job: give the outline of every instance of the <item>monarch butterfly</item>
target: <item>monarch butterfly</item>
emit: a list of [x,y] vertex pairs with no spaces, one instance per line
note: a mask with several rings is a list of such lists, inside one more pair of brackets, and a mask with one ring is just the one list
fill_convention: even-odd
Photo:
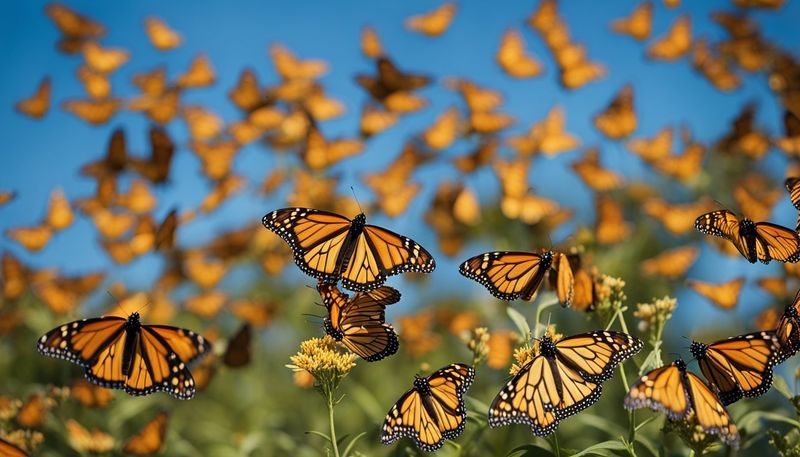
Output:
[[565,131],[566,115],[564,108],[560,106],[554,106],[542,121],[533,125],[526,134],[518,136],[510,136],[507,141],[510,147],[514,149],[518,155],[523,156],[533,155],[540,152],[552,156],[577,148],[580,144],[580,139],[574,135]]
[[436,118],[433,124],[424,131],[421,137],[424,143],[432,149],[437,150],[448,148],[455,140],[459,131],[459,127],[461,122],[459,111],[456,107],[450,107]]
[[590,188],[595,191],[602,192],[620,188],[624,183],[624,178],[619,174],[602,166],[600,162],[599,151],[598,147],[590,147],[585,152],[582,158],[572,163],[571,167],[581,180]]
[[421,33],[430,37],[437,37],[446,32],[457,10],[457,3],[444,3],[438,8],[430,12],[408,18],[405,22],[405,26],[410,30]]
[[737,429],[725,407],[711,389],[696,375],[687,371],[685,361],[678,359],[671,364],[652,370],[643,376],[631,387],[624,400],[625,409],[631,410],[646,407],[664,413],[668,419],[675,421],[689,418],[693,412],[698,424],[706,433],[718,435],[722,441],[736,448],[739,443],[739,435]]
[[673,127],[664,127],[651,138],[635,138],[630,140],[625,144],[628,149],[648,163],[653,163],[670,156],[672,150],[673,136]]
[[465,429],[466,409],[463,396],[471,385],[475,375],[473,368],[461,363],[455,363],[442,368],[427,377],[415,375],[414,386],[400,397],[390,410],[382,426],[381,441],[384,445],[388,445],[403,437],[409,437],[413,439],[417,447],[427,452],[432,452],[442,447],[445,439],[455,439]]
[[702,215],[696,219],[695,226],[698,231],[705,234],[725,238],[732,242],[739,252],[752,264],[758,260],[767,265],[771,260],[794,263],[800,261],[800,237],[796,231],[768,222],[754,222],[746,218],[739,220],[734,213],[727,210],[719,210]]
[[799,290],[792,303],[789,303],[786,307],[783,314],[780,318],[776,332],[781,348],[781,353],[780,362],[795,354],[800,348],[800,331],[798,328],[800,325],[800,292]]
[[70,387],[69,393],[71,398],[76,399],[82,406],[93,408],[105,408],[113,399],[113,391],[90,383],[83,378],[79,378],[74,381]]
[[564,338],[556,342],[547,334],[540,340],[538,353],[518,371],[493,400],[488,414],[490,427],[498,427],[510,424],[528,424],[535,435],[544,437],[555,431],[560,421],[592,405],[600,398],[603,382],[610,378],[618,364],[641,350],[643,343],[638,339],[624,333],[609,331],[597,331]]
[[341,279],[344,287],[354,291],[369,291],[382,285],[389,276],[409,271],[429,273],[435,269],[435,262],[431,254],[415,241],[380,227],[366,224],[366,217],[362,212],[352,220],[331,212],[305,208],[284,208],[268,213],[262,220],[264,226],[277,234],[288,243],[294,254],[294,260],[303,272],[323,282],[331,282]]
[[660,276],[669,279],[675,279],[685,274],[689,268],[693,265],[699,254],[699,248],[693,245],[687,245],[670,249],[661,253],[654,257],[644,260],[641,264],[641,270],[644,275],[649,276]]
[[[800,211],[800,182],[800,178],[796,177],[790,177],[785,180],[785,186],[789,193],[791,201],[793,206]],[[798,220],[796,230],[800,230],[800,212],[798,214]]]
[[398,302],[400,298],[400,292],[390,287],[384,286],[365,293],[357,293],[352,300],[337,288],[335,284],[319,283],[317,287],[329,314],[324,321],[324,327],[327,334],[339,341],[352,352],[367,361],[377,361],[394,354],[399,346],[397,335],[391,325],[385,323],[385,306]]
[[252,352],[251,348],[252,342],[252,328],[250,324],[246,322],[241,325],[239,329],[228,341],[226,349],[222,358],[223,363],[227,366],[233,368],[238,368],[243,367],[249,364],[252,357]]
[[628,136],[636,130],[638,123],[636,114],[634,108],[634,94],[632,85],[628,84],[622,88],[604,111],[596,115],[593,119],[595,127],[599,130],[607,137],[611,139],[620,139]]
[[169,326],[141,324],[139,314],[135,312],[127,318],[112,316],[81,320],[61,325],[42,336],[38,341],[37,348],[43,355],[64,359],[84,367],[86,379],[104,387],[122,389],[131,395],[145,395],[158,391],[164,391],[179,399],[192,399],[195,392],[195,384],[187,365],[211,350],[211,345],[203,337],[189,330]]
[[35,93],[28,98],[21,100],[15,104],[15,109],[19,112],[35,119],[39,119],[45,116],[49,110],[50,106],[51,92],[51,81],[49,77],[45,76],[38,85]]
[[541,74],[543,70],[541,63],[532,56],[525,53],[525,43],[521,33],[515,29],[509,29],[503,34],[501,43],[496,55],[496,61],[505,73],[515,78],[522,79],[535,77]]
[[123,448],[124,452],[136,455],[151,455],[159,452],[163,448],[169,414],[162,410],[137,433],[128,439]]
[[182,41],[182,36],[172,29],[162,20],[156,17],[149,17],[145,19],[145,30],[152,45],[157,49],[163,51],[173,49],[181,45]]
[[618,19],[612,22],[611,28],[614,32],[628,35],[639,41],[647,39],[651,35],[653,4],[649,0],[637,5],[629,17]]
[[573,278],[572,271],[564,254],[543,250],[539,253],[504,251],[487,252],[473,257],[460,264],[459,271],[462,275],[478,282],[488,289],[492,295],[502,300],[509,301],[518,299],[531,300],[540,286],[545,276],[553,269],[557,275],[556,279],[558,300],[565,307],[570,305],[573,293]]
[[745,281],[745,277],[739,277],[729,281],[718,284],[695,280],[691,279],[687,280],[687,285],[692,289],[715,304],[724,309],[732,309],[738,303],[740,293]]
[[675,60],[683,56],[690,50],[691,44],[691,18],[686,15],[682,15],[675,21],[670,29],[665,36],[659,38],[648,47],[646,54],[648,58],[670,61]]
[[723,405],[727,405],[737,401],[743,396],[754,397],[762,395],[768,391],[772,381],[772,367],[779,361],[780,345],[775,332],[756,332],[725,339],[709,344],[693,341],[690,347],[692,355],[697,359],[702,373],[716,392]]
[[2,438],[0,438],[0,456],[5,457],[31,457],[28,453],[17,446],[9,442]]
[[196,88],[208,86],[212,84],[216,81],[216,76],[214,70],[208,57],[202,54],[198,54],[192,61],[187,71],[179,76],[176,81],[176,86],[183,89],[190,88]]

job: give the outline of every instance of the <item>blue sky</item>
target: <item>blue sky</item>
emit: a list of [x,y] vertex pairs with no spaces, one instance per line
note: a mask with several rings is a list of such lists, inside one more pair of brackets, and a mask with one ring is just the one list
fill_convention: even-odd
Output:
[[[590,122],[626,82],[634,85],[640,125],[635,136],[650,136],[666,125],[688,124],[698,139],[708,143],[722,134],[745,101],[758,102],[758,123],[772,133],[780,132],[781,112],[761,75],[745,77],[743,86],[734,93],[721,93],[693,71],[687,58],[675,63],[645,61],[643,44],[608,31],[612,19],[628,15],[637,2],[562,2],[561,9],[576,42],[587,44],[590,58],[603,63],[610,70],[607,78],[573,92],[559,87],[554,63],[542,40],[523,24],[538,2],[461,2],[451,29],[437,40],[406,32],[402,20],[411,15],[435,8],[439,2],[309,1],[302,2],[242,1],[99,2],[86,0],[65,3],[108,26],[103,45],[126,47],[132,54],[131,61],[111,77],[115,95],[128,96],[134,93],[130,78],[133,73],[166,64],[171,77],[182,72],[197,53],[207,53],[219,77],[214,87],[192,91],[184,100],[203,104],[227,120],[238,118],[226,95],[244,67],[254,68],[263,84],[279,80],[266,53],[269,43],[282,43],[301,57],[326,59],[333,69],[322,80],[329,94],[347,104],[347,115],[324,124],[324,132],[332,136],[351,136],[357,132],[360,107],[366,96],[353,80],[354,73],[372,70],[372,64],[359,53],[360,28],[368,24],[376,28],[386,49],[400,67],[440,77],[462,76],[506,93],[504,110],[519,118],[515,130],[521,132],[559,103],[567,111],[567,130],[581,137],[583,145],[601,145],[604,163],[634,178],[643,176],[644,167],[619,145],[603,139]],[[93,127],[58,109],[60,101],[84,94],[74,74],[80,58],[59,54],[54,46],[59,34],[43,12],[44,1],[3,2],[0,18],[0,51],[8,63],[0,76],[0,123],[3,127],[0,188],[18,190],[18,199],[0,209],[0,230],[39,222],[51,189],[61,187],[70,199],[93,193],[93,182],[76,174],[81,165],[103,154],[110,132],[119,125],[126,129],[130,150],[141,155],[146,150],[147,122],[139,114],[121,113],[104,126]],[[352,185],[366,201],[370,192],[360,183],[359,174],[382,167],[400,151],[404,139],[426,127],[440,112],[458,101],[456,95],[437,86],[423,91],[432,101],[431,109],[403,119],[399,125],[370,141],[362,159],[346,161],[334,168],[342,174],[342,190]],[[37,266],[55,266],[74,273],[105,267],[109,262],[87,229],[91,224],[82,218],[73,227],[57,236],[43,252],[31,255],[5,237],[0,238],[0,250],[8,250]],[[579,155],[575,151],[553,160],[537,160],[530,174],[531,185],[539,193],[577,209],[581,222],[592,221],[590,192],[565,167]],[[222,207],[216,214],[192,224],[179,232],[181,244],[202,242],[221,230],[259,219],[265,212],[284,205],[278,197],[263,198],[248,190]],[[175,204],[182,208],[196,207],[210,187],[200,175],[199,163],[183,144],[179,146],[173,168],[173,184],[158,191],[161,216]],[[545,76],[520,82],[505,76],[493,61],[502,32],[509,27],[521,28],[529,49],[548,67]],[[691,14],[694,34],[716,40],[725,35],[709,18],[710,11],[734,9],[728,1],[687,2],[673,11],[656,2],[653,36],[661,36],[680,13]],[[800,10],[799,2],[789,2],[780,12],[753,12],[766,37],[793,51],[800,51],[800,34],[796,33]],[[420,220],[436,186],[428,185],[407,214],[391,222],[378,216],[371,219],[433,246],[436,241]],[[53,78],[54,107],[41,122],[26,118],[13,111],[14,102],[31,93],[43,74]],[[693,271],[698,278],[721,281],[745,271],[759,275],[775,268],[747,267],[743,259],[723,259],[707,251]],[[166,53],[156,51],[146,40],[142,20],[155,14],[184,36],[184,46]],[[256,183],[275,165],[265,149],[252,144],[241,151],[234,168]],[[150,260],[145,259],[130,266],[110,270],[111,279],[143,286],[155,275]],[[488,170],[466,180],[487,201],[497,192],[496,180]],[[463,284],[455,271],[460,258],[450,260],[441,258],[436,274],[450,284]],[[452,170],[435,166],[418,174],[418,180],[456,176]],[[780,202],[774,220],[790,225],[795,216],[786,201]],[[775,150],[769,160],[776,177],[781,177],[784,163]],[[175,121],[168,128],[176,138],[186,138],[183,122]],[[692,294],[682,293],[687,305],[711,309]],[[724,262],[724,277],[710,273],[715,262]],[[765,300],[765,296],[749,290],[744,299]],[[461,142],[450,153],[467,151],[469,142]],[[461,257],[479,252],[472,246]]]

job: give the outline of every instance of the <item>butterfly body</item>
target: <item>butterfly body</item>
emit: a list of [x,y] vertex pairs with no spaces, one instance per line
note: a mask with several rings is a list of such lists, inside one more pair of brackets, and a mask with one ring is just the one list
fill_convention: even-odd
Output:
[[800,349],[800,292],[798,292],[793,301],[787,305],[775,331],[781,348],[781,354],[778,361],[783,361],[792,356]]
[[699,216],[695,222],[696,229],[702,233],[728,239],[751,264],[757,261],[767,264],[772,260],[794,263],[800,261],[800,237],[798,233],[788,228],[767,222],[755,222],[747,218],[738,219],[734,213],[726,210],[718,210]]

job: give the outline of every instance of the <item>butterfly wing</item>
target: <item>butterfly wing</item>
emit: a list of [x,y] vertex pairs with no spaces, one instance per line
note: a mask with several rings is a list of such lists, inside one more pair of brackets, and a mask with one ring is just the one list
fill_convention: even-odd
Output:
[[568,337],[560,340],[556,343],[558,359],[579,373],[581,377],[590,381],[599,383],[607,380],[613,375],[613,371],[619,363],[639,352],[643,346],[642,340],[622,332],[608,331],[597,331]]
[[560,253],[556,253],[553,268],[549,276],[551,284],[555,289],[559,302],[563,307],[567,307],[571,306],[574,294],[574,275],[568,259],[566,255]]
[[354,243],[355,247],[349,258],[346,268],[341,277],[343,286],[348,289],[356,291],[369,291],[383,284],[388,276],[410,271],[421,273],[429,273],[435,269],[435,262],[431,254],[420,245],[413,240],[377,226],[366,225]]
[[689,394],[692,402],[692,409],[694,410],[698,424],[702,427],[705,432],[718,435],[722,441],[734,447],[738,447],[739,439],[737,428],[726,409],[709,387],[698,377],[690,372],[686,372],[686,390]]
[[0,439],[0,456],[7,457],[29,457],[30,455],[15,445],[1,438]]
[[746,237],[740,232],[739,221],[735,214],[727,210],[719,210],[702,215],[695,220],[695,228],[699,231],[704,234],[725,238],[732,242],[739,252],[752,263],[755,263],[756,259],[755,249]]
[[444,442],[444,438],[435,421],[430,415],[423,404],[423,398],[416,388],[412,388],[403,395],[392,408],[388,414],[382,427],[381,442],[386,446],[405,436],[413,439],[417,447],[427,452],[431,452],[441,448]]
[[694,280],[687,280],[687,285],[698,293],[714,303],[724,309],[731,309],[735,307],[739,300],[740,293],[745,281],[745,277],[740,277],[724,283],[717,284]]
[[474,280],[485,286],[493,296],[506,301],[511,301],[519,298],[530,300],[538,289],[545,275],[550,267],[551,261],[549,256],[545,257],[539,254],[523,252],[497,251],[482,254],[471,258],[460,265],[459,272],[464,276]]
[[[55,328],[41,337],[37,344],[39,352],[48,356],[64,359],[86,368],[91,367],[98,358],[101,352],[105,351],[110,346],[117,346],[121,339],[124,347],[124,333],[126,319],[120,317],[111,316],[71,322]],[[119,355],[120,363],[122,353],[120,349]]]
[[794,355],[800,347],[800,330],[797,329],[800,327],[800,290],[792,302],[787,305],[776,329],[776,333],[781,349],[781,354],[779,358],[779,363]]
[[124,453],[136,455],[151,455],[159,452],[163,448],[169,414],[166,412],[162,411],[143,427],[140,432],[128,439],[123,448]]
[[395,298],[394,289],[382,286],[374,296],[369,293],[358,293],[341,311],[338,330],[343,334],[342,343],[353,352],[368,361],[377,361],[394,354],[399,346],[397,335],[391,325],[385,323],[385,306],[390,303],[374,297],[382,297],[390,300]]
[[326,281],[334,281],[338,279],[340,266],[340,256],[351,226],[351,220],[334,213],[306,208],[284,208],[272,212],[264,216],[262,222],[265,227],[279,235],[289,246],[293,252],[295,261],[302,271],[315,278]]
[[466,409],[463,398],[464,393],[468,390],[474,379],[475,373],[473,368],[461,363],[456,363],[439,370],[428,378],[433,406],[436,413],[439,428],[444,438],[449,439],[454,439],[463,431],[466,417]]
[[[720,401],[725,405],[738,401],[743,396],[754,397],[762,395],[768,391],[772,381],[772,367],[777,363],[780,350],[778,339],[774,332],[755,332],[718,341],[707,346],[704,351],[693,351],[703,374],[710,384],[718,393]],[[702,349],[703,345],[694,342],[692,347]]]
[[691,410],[687,391],[684,386],[681,372],[674,363],[653,370],[641,377],[629,390],[624,400],[624,407],[629,410],[637,409],[645,407],[664,413],[671,420],[679,420],[687,417]]
[[142,325],[144,331],[155,335],[163,341],[185,364],[190,365],[200,357],[211,351],[212,348],[211,343],[202,336],[190,330],[164,325]]
[[800,261],[800,235],[793,230],[785,227],[767,222],[759,222],[755,224],[756,238],[756,254],[759,261],[766,263],[773,259],[778,261],[794,263]]

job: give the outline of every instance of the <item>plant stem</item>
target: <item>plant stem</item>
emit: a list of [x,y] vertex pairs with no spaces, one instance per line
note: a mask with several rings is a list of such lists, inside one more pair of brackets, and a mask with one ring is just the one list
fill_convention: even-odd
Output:
[[551,436],[552,436],[551,448],[554,453],[556,457],[560,457],[560,447],[558,442],[557,433],[558,432],[554,431]]
[[330,435],[331,446],[332,446],[334,457],[340,457],[336,435],[335,431],[334,410],[335,402],[333,398],[333,391],[328,391],[326,397],[329,415]]
[[[629,428],[628,445],[628,452],[631,457],[636,457],[635,448],[635,438],[636,428],[634,411],[629,411],[628,414]],[[618,320],[621,328],[624,333],[629,334],[628,328],[625,319],[622,306],[618,307],[608,324],[606,329],[610,328],[614,321]],[[624,364],[620,364],[620,374],[622,378],[624,388],[626,392],[629,391],[629,385],[627,380],[627,376],[625,371]]]

